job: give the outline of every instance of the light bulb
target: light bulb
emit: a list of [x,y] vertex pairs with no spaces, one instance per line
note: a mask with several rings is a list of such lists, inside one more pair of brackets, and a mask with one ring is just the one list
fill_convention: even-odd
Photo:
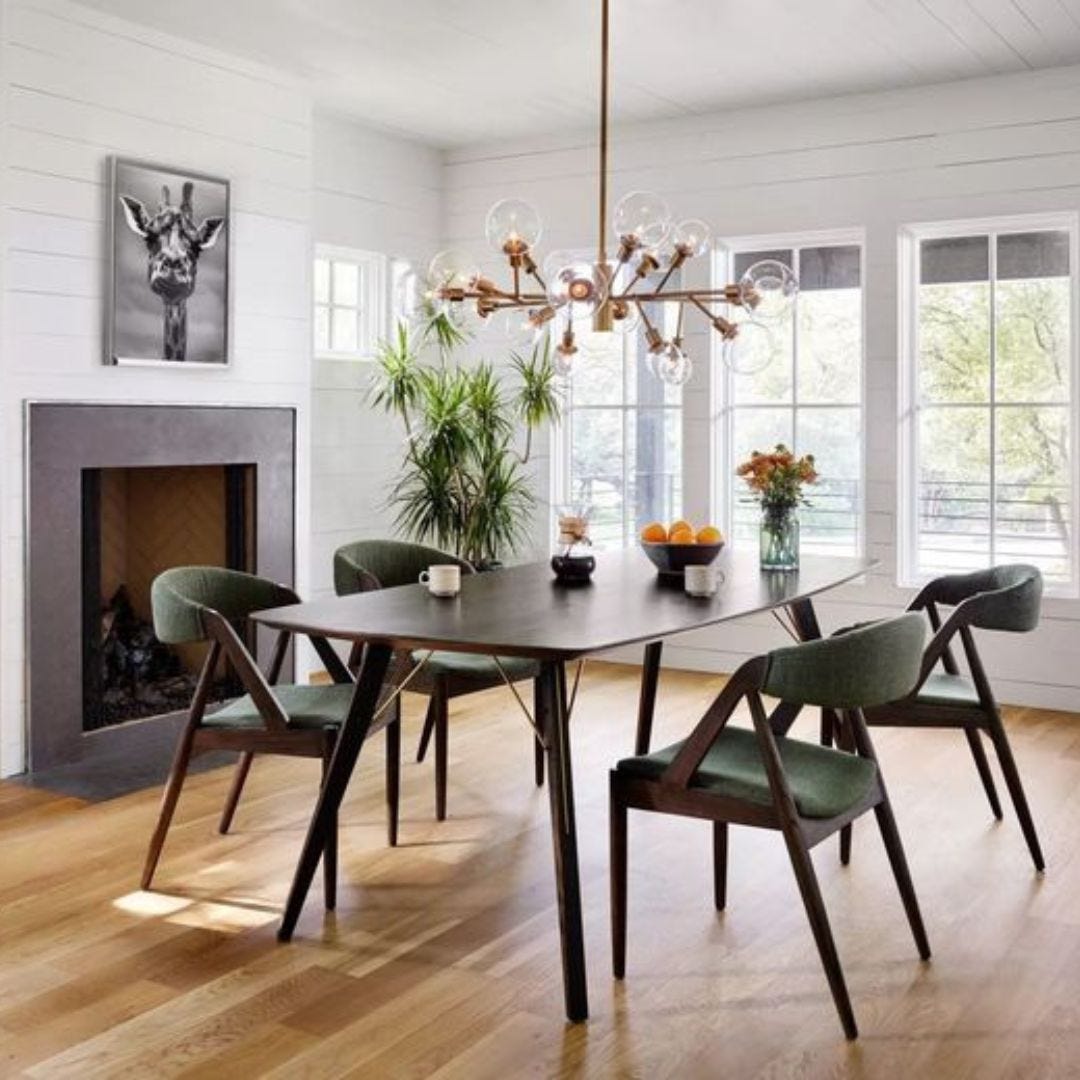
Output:
[[706,223],[698,219],[686,219],[676,225],[671,234],[671,242],[676,250],[686,257],[694,257],[705,253],[709,248],[711,240],[711,230]]
[[607,283],[603,274],[597,267],[587,261],[578,261],[562,266],[547,278],[547,298],[554,307],[569,306],[569,318],[573,320],[592,316],[605,300]]
[[798,281],[791,269],[777,260],[762,260],[750,266],[739,281],[743,293],[745,311],[754,322],[777,323],[789,318],[798,289]]
[[668,205],[660,196],[650,192],[636,191],[625,195],[616,205],[613,217],[614,230],[620,241],[629,241],[636,247],[658,247],[670,231],[671,215]]
[[641,323],[640,311],[637,305],[628,303],[624,300],[613,300],[612,305],[612,327],[615,333],[621,335],[630,335],[637,331]]
[[675,342],[669,342],[657,353],[649,355],[652,361],[650,367],[654,375],[666,385],[678,387],[684,385],[691,376],[693,368],[692,361]]
[[572,346],[568,349],[561,343],[554,351],[552,359],[553,366],[556,373],[559,377],[568,378],[572,372],[573,358],[577,350]]
[[496,251],[509,256],[521,255],[535,247],[541,237],[542,229],[540,217],[535,207],[522,199],[508,198],[496,202],[488,211],[485,226],[486,235],[489,242]]
[[441,289],[467,289],[479,275],[475,261],[465,252],[454,250],[445,250],[437,253],[428,265],[428,287],[436,293]]
[[753,321],[743,321],[738,324],[734,336],[724,339],[721,356],[723,362],[734,374],[745,375],[756,374],[770,365],[775,353],[775,343],[772,332],[764,324]]

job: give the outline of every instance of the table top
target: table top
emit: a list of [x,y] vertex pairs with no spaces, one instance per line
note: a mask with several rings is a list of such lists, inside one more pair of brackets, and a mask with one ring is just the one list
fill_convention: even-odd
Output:
[[464,577],[458,597],[438,599],[420,584],[313,601],[254,613],[256,621],[274,628],[330,638],[386,644],[396,648],[442,648],[465,652],[567,660],[620,646],[654,640],[789,604],[855,579],[875,564],[868,558],[803,555],[798,572],[761,572],[756,551],[723,551],[715,564],[725,577],[714,597],[693,599],[684,593],[682,579],[661,579],[642,551],[636,548],[599,554],[592,582],[579,585],[560,585],[545,561]]

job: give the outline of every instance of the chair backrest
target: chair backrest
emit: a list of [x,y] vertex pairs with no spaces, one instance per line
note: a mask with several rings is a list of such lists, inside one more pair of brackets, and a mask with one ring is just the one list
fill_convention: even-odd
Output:
[[965,604],[970,625],[980,628],[1016,632],[1030,631],[1036,627],[1039,620],[1043,587],[1042,575],[1036,567],[1026,564],[1007,564],[965,574],[943,576],[929,583],[919,595],[923,600],[952,607]]
[[836,636],[779,649],[768,654],[760,689],[788,703],[843,709],[869,708],[903,698],[913,690],[919,681],[926,633],[926,620],[916,613],[907,613],[896,618],[868,624]]
[[434,564],[451,564],[459,566],[463,573],[473,573],[473,567],[464,560],[435,548],[410,542],[379,539],[352,542],[339,547],[334,555],[334,581],[336,593],[342,596],[364,591],[372,585],[365,582],[372,580],[379,588],[389,588],[416,583],[421,572]]
[[163,572],[156,577],[151,587],[151,602],[155,635],[164,643],[174,644],[209,640],[210,636],[202,614],[208,610],[216,611],[227,620],[242,618],[257,610],[294,603],[298,600],[291,590],[265,579],[238,571],[215,567],[192,566],[174,568]]

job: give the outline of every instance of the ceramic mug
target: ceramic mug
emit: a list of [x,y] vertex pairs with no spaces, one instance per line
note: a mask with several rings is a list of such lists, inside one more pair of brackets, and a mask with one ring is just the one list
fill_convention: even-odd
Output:
[[687,594],[696,597],[705,597],[713,595],[717,589],[717,571],[712,565],[690,565],[685,568],[684,575],[684,587]]
[[460,566],[448,564],[436,564],[421,572],[418,579],[421,584],[426,584],[431,594],[436,596],[445,597],[456,596],[460,590],[461,580]]

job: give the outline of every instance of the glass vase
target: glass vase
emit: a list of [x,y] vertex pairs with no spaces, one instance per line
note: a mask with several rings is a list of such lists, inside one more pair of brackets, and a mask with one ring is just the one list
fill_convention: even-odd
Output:
[[764,570],[779,570],[784,571],[797,570],[799,565],[799,522],[795,507],[766,507],[763,511],[760,527],[760,567]]

